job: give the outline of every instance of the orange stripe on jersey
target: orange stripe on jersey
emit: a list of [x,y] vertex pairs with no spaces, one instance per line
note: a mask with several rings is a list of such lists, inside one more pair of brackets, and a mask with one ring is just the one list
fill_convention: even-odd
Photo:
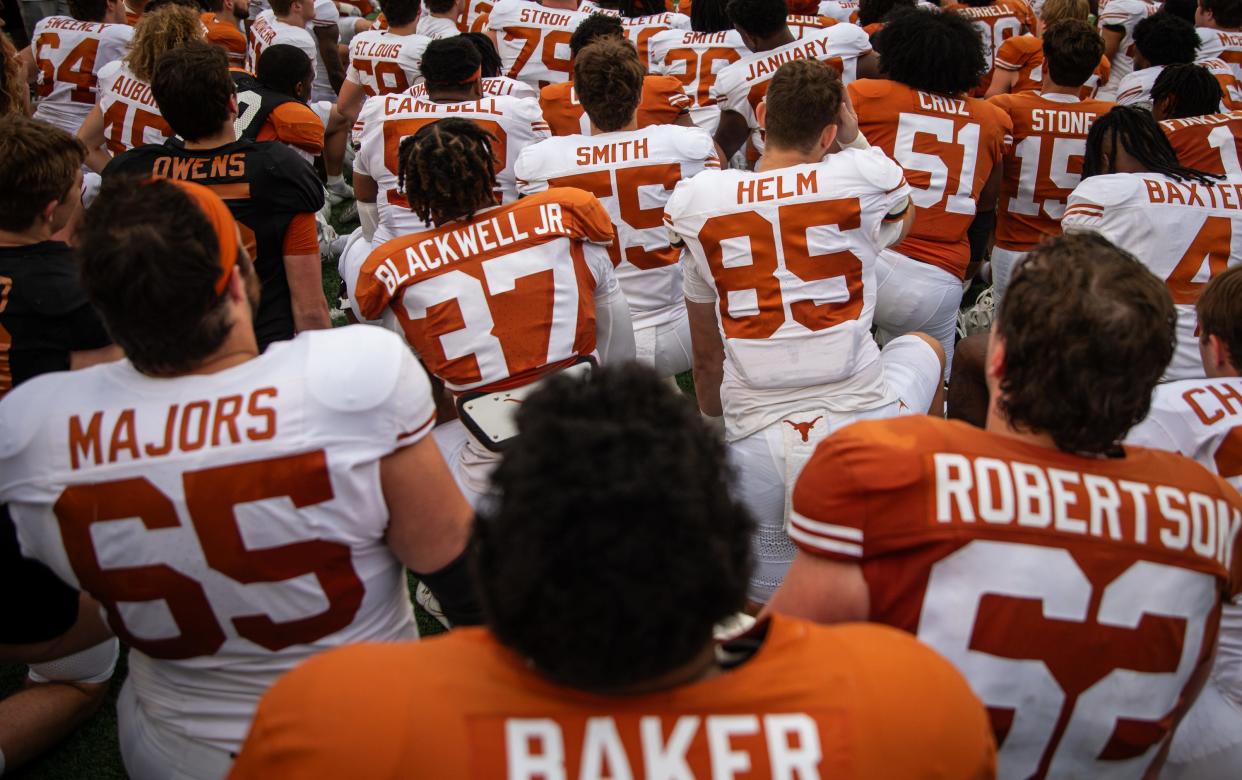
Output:
[[401,441],[417,435],[425,430],[435,422],[436,418],[436,414],[433,412],[429,418],[422,424],[411,430],[398,434],[397,440]]

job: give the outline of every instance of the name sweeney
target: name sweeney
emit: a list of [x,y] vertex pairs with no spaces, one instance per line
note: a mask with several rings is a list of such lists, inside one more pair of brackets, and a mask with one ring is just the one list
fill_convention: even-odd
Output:
[[532,225],[529,218],[521,220],[527,229],[520,224],[516,209],[453,230],[435,233],[413,245],[406,246],[402,252],[388,257],[373,271],[374,277],[383,284],[390,295],[395,295],[400,286],[416,275],[432,272],[443,266],[528,239],[532,236],[543,236],[553,233],[566,234],[561,205],[555,202],[539,204],[538,224]]

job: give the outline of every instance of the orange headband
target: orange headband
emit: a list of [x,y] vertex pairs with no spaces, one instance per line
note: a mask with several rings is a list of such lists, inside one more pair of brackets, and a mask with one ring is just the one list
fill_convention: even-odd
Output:
[[207,187],[187,181],[169,179],[167,181],[177,187],[192,200],[207,219],[216,235],[219,247],[219,263],[221,272],[215,283],[214,288],[217,295],[223,294],[237,260],[238,244],[237,238],[238,234],[237,224],[231,212],[221,198]]

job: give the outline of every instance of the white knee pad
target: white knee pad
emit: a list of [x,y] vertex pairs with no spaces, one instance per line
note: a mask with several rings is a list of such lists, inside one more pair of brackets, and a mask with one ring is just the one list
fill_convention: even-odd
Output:
[[56,660],[29,666],[28,676],[30,680],[37,683],[57,682],[102,683],[107,681],[112,677],[119,654],[119,643],[117,639],[112,638],[85,650]]

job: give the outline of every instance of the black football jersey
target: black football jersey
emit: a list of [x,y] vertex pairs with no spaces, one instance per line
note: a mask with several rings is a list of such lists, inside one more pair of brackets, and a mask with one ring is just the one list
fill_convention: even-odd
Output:
[[278,107],[287,103],[298,102],[296,98],[273,91],[264,86],[252,75],[244,71],[234,70],[230,72],[235,85],[239,109],[239,114],[235,121],[234,127],[236,136],[242,139],[257,140],[258,135],[269,117]]
[[71,250],[66,244],[56,241],[46,241],[32,245],[0,248],[0,399],[13,387],[39,374],[69,369],[70,352],[103,348],[112,342],[79,283],[78,269]]
[[283,243],[290,223],[297,214],[317,212],[324,205],[324,189],[314,169],[295,152],[278,142],[257,142],[243,139],[224,146],[206,150],[188,150],[179,138],[161,144],[136,147],[114,158],[102,172],[105,177],[121,174],[151,175],[195,182],[212,188],[225,202],[242,227],[242,234],[262,285],[260,305],[254,328],[261,349],[272,342],[292,338],[294,333],[291,298],[284,266]]

